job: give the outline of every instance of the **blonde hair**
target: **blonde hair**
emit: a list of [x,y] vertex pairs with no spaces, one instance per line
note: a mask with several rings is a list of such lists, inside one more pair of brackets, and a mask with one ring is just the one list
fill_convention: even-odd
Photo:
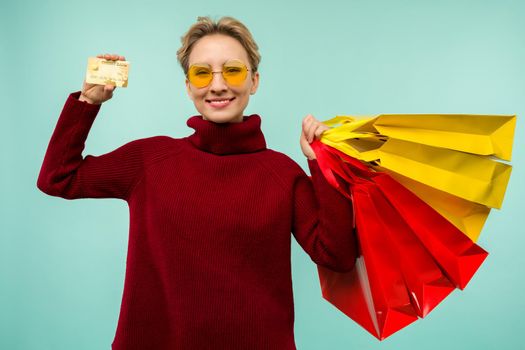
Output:
[[250,63],[253,74],[257,71],[261,56],[258,51],[258,46],[254,40],[250,32],[246,26],[238,20],[232,17],[224,16],[215,22],[208,16],[203,17],[199,16],[197,20],[181,38],[182,46],[177,52],[177,58],[183,69],[185,76],[189,68],[189,56],[194,45],[198,40],[207,35],[216,34],[223,34],[237,39],[245,49],[247,51]]

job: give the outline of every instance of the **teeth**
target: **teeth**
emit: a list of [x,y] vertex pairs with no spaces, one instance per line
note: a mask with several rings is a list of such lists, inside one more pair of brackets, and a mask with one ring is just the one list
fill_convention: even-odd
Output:
[[210,103],[217,104],[225,104],[229,102],[231,100],[227,99],[225,100],[214,100],[210,101]]

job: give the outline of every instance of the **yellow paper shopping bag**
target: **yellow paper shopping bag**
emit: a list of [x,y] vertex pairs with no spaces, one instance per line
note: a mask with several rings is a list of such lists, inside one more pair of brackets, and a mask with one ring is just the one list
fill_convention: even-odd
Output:
[[486,206],[463,199],[406,177],[402,175],[378,166],[373,168],[377,171],[388,173],[393,178],[415,194],[421,199],[436,210],[450,222],[475,242],[477,241],[491,209]]
[[373,117],[339,116],[322,122],[333,128],[324,131],[320,141],[362,161],[379,164],[384,167],[427,185],[461,198],[494,208],[500,208],[511,171],[511,166],[488,158],[492,156],[507,159],[511,158],[516,116],[418,114],[418,115],[383,114]]
[[381,166],[432,187],[470,201],[495,208],[500,208],[511,173],[511,166],[482,156],[405,141],[390,138],[379,150],[379,160]]
[[510,165],[498,161],[498,159],[511,160],[516,116],[511,115],[421,114],[382,114],[374,116],[358,116],[340,115],[322,122],[331,127],[321,135],[320,141],[381,171],[390,172],[394,178],[411,190],[474,241],[477,239],[491,208],[500,208],[502,203],[512,168]]
[[414,114],[410,115],[384,114],[377,117],[373,124],[378,133],[397,139],[443,148],[451,149],[481,155],[493,155],[501,159],[511,161],[512,145],[516,121],[516,116],[467,115],[457,114],[444,115],[440,114]]
[[378,134],[372,123],[378,118],[362,118],[350,116],[337,116],[322,123],[333,128],[324,132],[321,137],[322,142],[343,152],[355,158],[369,162],[374,161],[378,159],[378,150],[385,142],[386,138]]

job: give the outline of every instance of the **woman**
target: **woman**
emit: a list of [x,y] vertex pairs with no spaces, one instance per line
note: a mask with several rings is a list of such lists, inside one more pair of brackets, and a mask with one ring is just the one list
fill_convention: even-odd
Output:
[[[102,103],[112,98],[114,90],[111,86],[84,84],[82,90],[69,94],[49,144],[37,183],[38,188],[47,194],[68,199],[85,198],[119,198],[127,201],[130,212],[130,231],[123,299],[112,349],[295,349],[293,330],[294,317],[291,272],[291,233],[315,263],[340,272],[352,270],[356,256],[351,203],[327,183],[321,172],[309,143],[327,128],[310,115],[303,119],[300,143],[312,175],[311,179],[288,155],[267,148],[261,128],[261,117],[255,113],[246,117],[243,113],[251,95],[257,91],[259,76],[257,68],[260,58],[256,44],[247,28],[232,17],[223,17],[217,22],[200,17],[183,38],[178,57],[186,75],[187,91],[199,114],[187,119],[187,125],[196,130],[193,134],[179,139],[166,136],[155,136],[132,141],[106,154],[82,157],[85,140]],[[124,60],[123,56],[107,54],[99,57]]]

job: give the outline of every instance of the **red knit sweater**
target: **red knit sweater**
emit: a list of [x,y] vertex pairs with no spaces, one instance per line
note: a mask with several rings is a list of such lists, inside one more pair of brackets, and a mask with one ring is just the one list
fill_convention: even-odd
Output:
[[267,148],[259,115],[245,116],[243,122],[221,124],[203,120],[201,116],[191,116],[186,124],[196,131],[191,135],[183,138],[156,136],[131,141],[106,154],[82,156],[88,133],[101,106],[78,101],[79,91],[68,96],[49,143],[37,181],[37,187],[46,194],[67,199],[88,198],[121,198],[129,204],[130,226],[123,296],[115,337],[111,348],[115,350],[214,349],[268,349],[277,350],[294,349],[294,315],[291,272],[291,233],[315,263],[336,271],[348,271],[353,267],[356,255],[351,203],[325,180],[315,160],[307,160],[312,176],[307,176],[300,166],[285,154]]

